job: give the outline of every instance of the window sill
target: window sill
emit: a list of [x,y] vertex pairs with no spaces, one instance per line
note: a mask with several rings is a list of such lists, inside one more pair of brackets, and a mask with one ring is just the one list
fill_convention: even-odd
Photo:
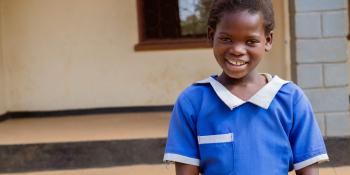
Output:
[[135,45],[135,51],[143,51],[162,50],[170,50],[189,49],[208,48],[212,47],[208,43],[207,39],[201,39],[203,38],[199,39],[182,39],[162,40],[152,40],[142,41],[139,43]]

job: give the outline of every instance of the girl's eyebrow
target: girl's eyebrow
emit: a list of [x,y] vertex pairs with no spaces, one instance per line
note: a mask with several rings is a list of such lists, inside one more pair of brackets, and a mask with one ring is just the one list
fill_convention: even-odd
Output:
[[260,37],[260,35],[251,35],[249,36],[248,37],[248,38],[252,38],[256,39]]
[[223,32],[219,32],[219,35],[223,35],[232,36],[230,34]]
[[260,34],[258,33],[252,33],[252,34],[248,36],[250,37],[260,37]]
[[[259,38],[260,36],[260,34],[258,33],[252,33],[252,34],[247,37],[250,38]],[[229,34],[224,32],[219,32],[219,35],[223,36],[227,36],[231,37],[233,36]]]

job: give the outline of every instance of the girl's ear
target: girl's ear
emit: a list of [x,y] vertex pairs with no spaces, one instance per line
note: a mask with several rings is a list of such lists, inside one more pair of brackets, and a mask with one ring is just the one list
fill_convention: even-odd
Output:
[[265,47],[265,51],[268,52],[272,49],[273,35],[273,31],[270,32],[270,33],[265,36],[266,40]]
[[215,29],[213,29],[213,28],[209,26],[207,30],[207,38],[210,45],[211,46],[213,46],[213,42],[215,33]]

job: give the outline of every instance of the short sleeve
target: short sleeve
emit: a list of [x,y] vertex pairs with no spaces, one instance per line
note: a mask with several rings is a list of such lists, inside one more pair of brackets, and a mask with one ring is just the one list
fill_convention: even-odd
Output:
[[174,107],[170,121],[168,136],[164,157],[164,161],[177,162],[198,166],[199,166],[199,162],[198,143],[196,135],[196,125],[194,119],[194,113],[193,106],[190,102],[185,96],[181,95],[178,99]]
[[290,140],[291,146],[293,153],[293,159],[294,169],[298,170],[315,163],[319,162],[318,163],[329,160],[323,138],[316,120],[310,103],[304,93],[302,94],[293,106],[293,124],[290,135]]

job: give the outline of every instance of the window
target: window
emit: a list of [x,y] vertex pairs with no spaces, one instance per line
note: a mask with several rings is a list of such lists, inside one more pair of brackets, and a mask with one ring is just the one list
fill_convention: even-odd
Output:
[[172,49],[195,48],[205,48],[209,47],[206,38],[207,27],[206,27],[208,12],[212,0],[138,0],[139,36],[139,43],[135,46],[135,50],[153,50]]

